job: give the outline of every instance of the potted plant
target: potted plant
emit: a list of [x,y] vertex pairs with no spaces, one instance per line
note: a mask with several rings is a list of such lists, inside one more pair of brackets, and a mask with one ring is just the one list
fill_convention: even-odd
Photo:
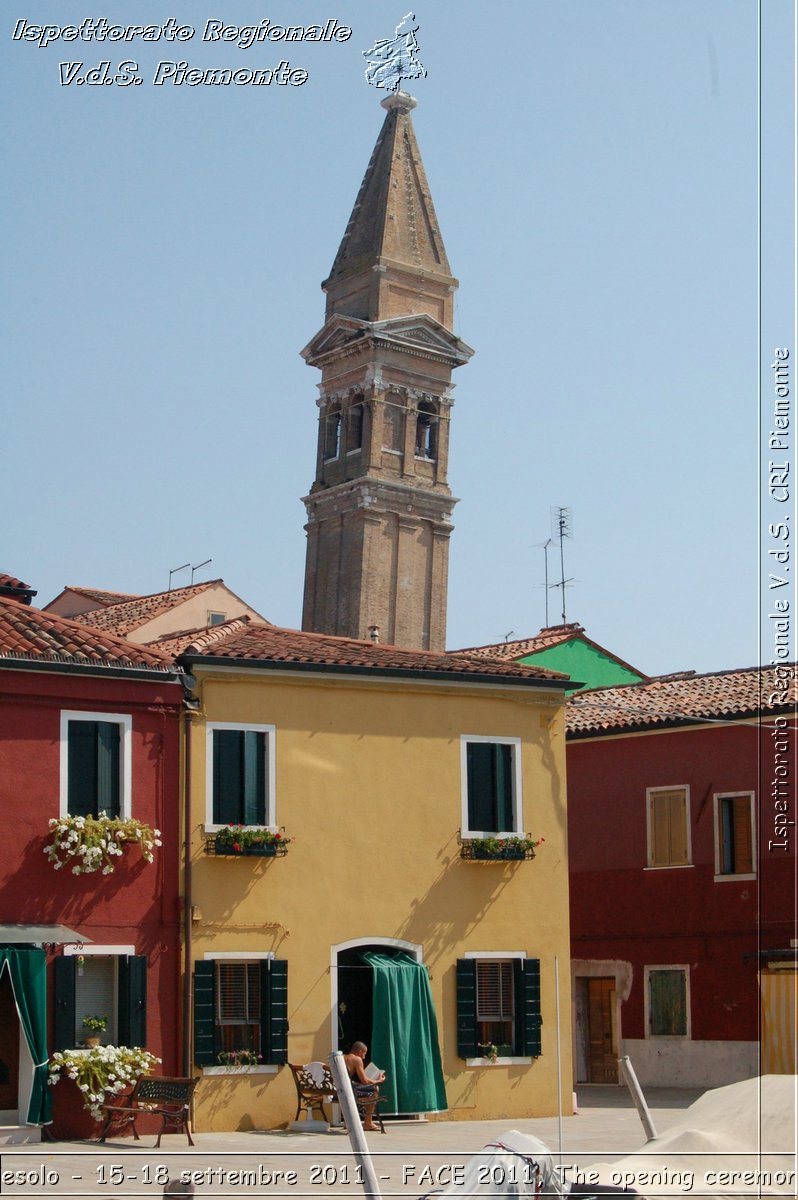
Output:
[[100,1045],[101,1039],[99,1035],[107,1029],[108,1020],[106,1016],[95,1014],[83,1017],[82,1026],[91,1032],[84,1039],[84,1046],[88,1048],[92,1048]]
[[536,849],[546,838],[535,839],[529,834],[504,837],[491,836],[482,838],[467,839],[462,842],[462,858],[473,861],[518,861],[534,858]]
[[137,843],[146,862],[152,863],[154,848],[161,846],[160,831],[134,818],[108,817],[104,812],[96,816],[68,816],[50,819],[49,824],[51,842],[43,850],[57,871],[69,863],[73,874],[86,874],[98,871],[105,875],[112,873],[126,843]]
[[262,1056],[255,1051],[250,1049],[241,1048],[239,1049],[222,1051],[218,1053],[217,1058],[219,1064],[225,1066],[238,1067],[257,1066],[262,1060]]
[[217,831],[208,847],[209,852],[219,855],[231,855],[272,857],[286,855],[287,847],[293,839],[285,836],[283,829],[274,831],[261,827],[234,825],[230,824]]
[[496,1063],[498,1056],[498,1047],[493,1043],[478,1043],[477,1048],[482,1056],[485,1059],[492,1063]]

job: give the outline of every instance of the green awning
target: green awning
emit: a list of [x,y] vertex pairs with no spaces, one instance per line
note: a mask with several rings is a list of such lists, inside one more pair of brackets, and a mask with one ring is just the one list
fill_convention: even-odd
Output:
[[386,1103],[380,1107],[382,1112],[413,1113],[445,1111],[448,1107],[442,1070],[436,1017],[426,968],[407,953],[392,955],[364,950],[362,958],[373,970],[373,1016],[371,1060],[386,1073],[386,1081],[380,1085],[380,1092]]

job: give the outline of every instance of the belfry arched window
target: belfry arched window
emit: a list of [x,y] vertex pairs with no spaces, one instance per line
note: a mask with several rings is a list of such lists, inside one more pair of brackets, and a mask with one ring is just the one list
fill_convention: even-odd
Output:
[[433,460],[437,457],[437,412],[434,405],[425,400],[418,404],[416,426],[416,444],[415,453],[417,457]]
[[324,443],[323,456],[326,461],[337,458],[340,452],[342,417],[340,409],[337,405],[328,410],[324,419]]
[[355,403],[351,406],[348,412],[347,429],[347,451],[354,451],[362,449],[364,425],[364,408],[362,397],[358,396]]

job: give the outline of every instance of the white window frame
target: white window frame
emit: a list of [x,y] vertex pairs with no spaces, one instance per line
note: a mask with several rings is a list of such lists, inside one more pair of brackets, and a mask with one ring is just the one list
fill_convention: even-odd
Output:
[[[714,841],[715,845],[715,869],[714,882],[721,882],[751,880],[756,878],[757,851],[756,842],[756,815],[755,792],[750,790],[741,790],[713,794],[713,801]],[[732,799],[745,797],[749,798],[749,812],[751,827],[751,849],[752,871],[744,873],[724,873],[720,870],[722,865],[721,844],[721,830],[719,820],[721,801],[725,799]]]
[[[646,850],[647,858],[645,870],[678,870],[693,867],[692,838],[691,792],[689,784],[671,784],[646,788],[646,823],[647,845]],[[681,791],[685,794],[686,843],[687,863],[665,864],[653,864],[653,835],[651,813],[651,797],[657,793]]]
[[215,730],[230,730],[244,732],[257,732],[266,734],[266,766],[267,778],[265,802],[265,820],[263,825],[246,826],[253,829],[262,828],[277,832],[275,796],[276,734],[276,725],[229,722],[207,722],[206,727],[206,795],[205,832],[211,833],[227,827],[223,824],[214,822],[213,815],[214,802],[213,787],[213,734]]
[[[528,1065],[535,1061],[529,1056],[510,1056],[498,1058],[496,1063],[488,1062],[481,1056],[476,1058],[466,1059],[466,1066],[479,1068],[488,1067],[494,1068],[499,1066]],[[525,960],[529,957],[526,951],[468,951],[463,954],[464,959],[485,960],[494,959],[507,960],[518,959]],[[514,1012],[513,1020],[514,1024],[518,1018],[518,1014]],[[495,741],[500,739],[485,739]]]
[[[203,1075],[229,1075],[276,1074],[280,1064],[260,1064],[240,1067],[219,1064],[215,1066],[208,1065],[200,1068]],[[203,953],[203,960],[208,961],[249,962],[253,961],[272,960],[276,957],[274,952],[255,952],[249,951],[225,952],[213,951]],[[216,986],[216,976],[214,971],[214,994]]]
[[[523,836],[524,830],[522,784],[522,739],[518,737],[477,735],[468,734],[460,736],[461,778],[461,837],[465,839],[474,839],[486,837],[504,837]],[[509,745],[513,747],[512,760],[512,774],[514,829],[499,831],[470,829],[468,822],[468,780],[467,747],[473,743],[483,743]]]
[[[652,964],[644,966],[644,1026],[646,1039],[657,1041],[664,1040],[668,1042],[685,1041],[691,1040],[692,1036],[691,1027],[691,1008],[690,969],[689,964]],[[679,971],[684,975],[685,981],[686,1028],[686,1034],[655,1034],[650,1031],[650,972]]]
[[61,710],[60,719],[60,776],[59,817],[69,817],[68,802],[68,726],[70,721],[97,722],[105,722],[119,725],[121,729],[120,748],[120,817],[124,820],[130,819],[132,814],[132,715],[126,714],[72,710]]
[[[89,945],[64,945],[63,950],[64,956],[83,958],[92,957],[103,957],[116,959],[114,978],[113,1014],[110,1027],[106,1035],[112,1037],[115,1044],[118,1037],[117,1025],[119,1008],[119,983],[118,960],[123,957],[137,955],[136,947],[132,945],[106,945],[93,943]],[[76,1049],[80,1051],[81,1047],[77,1045]]]
[[[210,627],[224,623],[228,620],[226,613],[219,610],[206,610],[206,625]],[[214,620],[214,618],[218,618],[218,620]]]

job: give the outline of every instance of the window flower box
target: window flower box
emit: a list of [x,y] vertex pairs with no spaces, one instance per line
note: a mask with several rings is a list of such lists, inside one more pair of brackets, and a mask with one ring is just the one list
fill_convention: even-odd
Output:
[[217,856],[240,857],[248,856],[270,858],[286,856],[292,838],[286,837],[282,829],[275,832],[257,827],[227,826],[212,834],[207,835],[205,841],[205,853]]
[[530,860],[535,857],[536,847],[543,842],[544,838],[535,839],[527,835],[502,838],[496,837],[461,839],[461,859],[470,862],[501,862]]
[[109,818],[104,812],[96,816],[66,816],[50,819],[49,824],[51,843],[43,848],[56,871],[69,864],[73,874],[87,874],[99,871],[106,876],[114,871],[117,858],[123,855],[123,846],[127,843],[138,844],[145,862],[152,863],[154,856],[154,848],[161,846],[161,832],[134,818]]

